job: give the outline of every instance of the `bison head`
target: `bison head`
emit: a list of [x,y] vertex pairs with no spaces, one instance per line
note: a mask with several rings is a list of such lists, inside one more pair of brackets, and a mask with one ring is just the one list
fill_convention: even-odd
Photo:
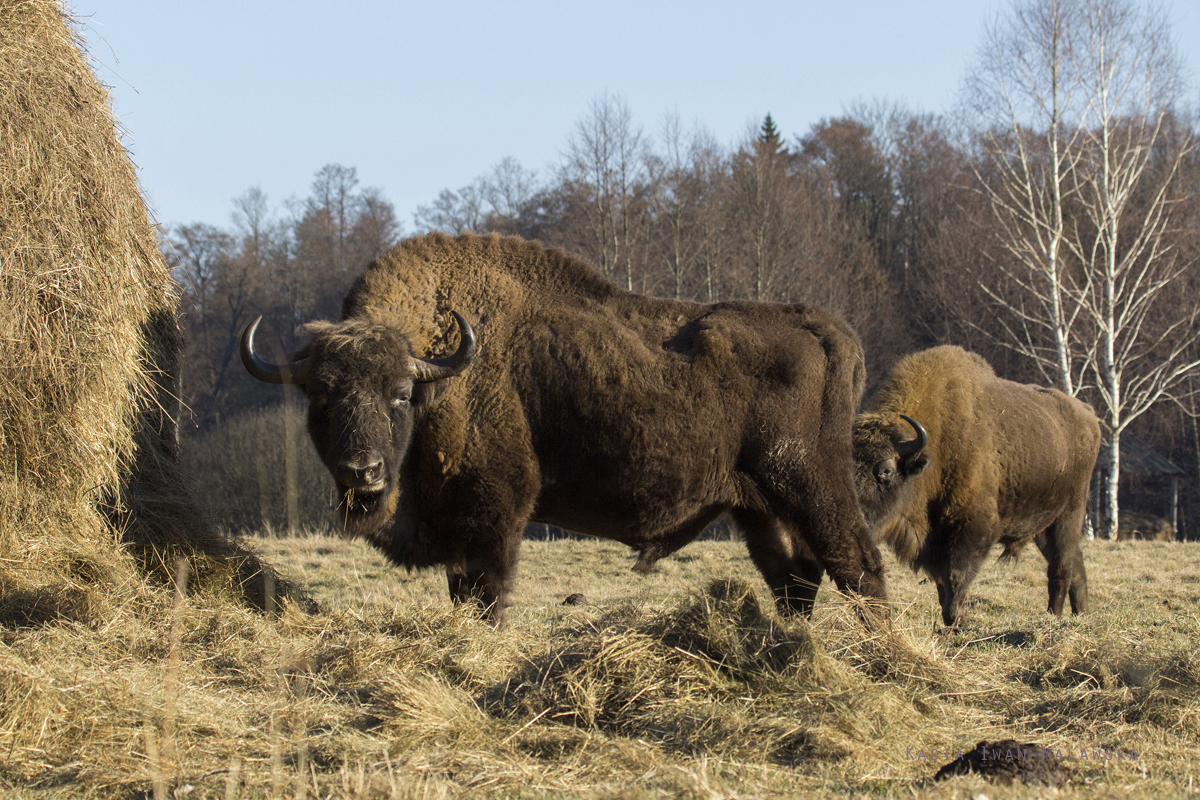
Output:
[[[923,451],[929,436],[920,424],[906,415],[891,413],[864,413],[856,418],[853,427],[853,439],[856,489],[865,515],[872,527],[885,518],[901,501],[909,479],[923,471],[929,463],[929,457]],[[909,426],[915,433],[915,438],[909,438]]]
[[473,330],[458,312],[453,313],[460,331],[460,345],[455,353],[442,359],[423,359],[414,355],[407,335],[394,328],[360,319],[310,323],[306,328],[312,337],[307,347],[278,364],[269,363],[256,352],[254,338],[261,316],[247,327],[241,339],[241,357],[248,371],[259,380],[272,383],[289,383],[301,386],[309,399],[308,428],[317,451],[339,486],[343,519],[348,532],[369,537],[379,532],[395,513],[400,491],[400,469],[409,448],[415,423],[443,392],[445,379],[461,374],[473,361],[478,350]]

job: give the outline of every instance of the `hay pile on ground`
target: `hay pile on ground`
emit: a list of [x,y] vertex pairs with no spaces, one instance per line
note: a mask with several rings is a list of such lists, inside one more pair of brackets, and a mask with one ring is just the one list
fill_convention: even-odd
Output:
[[[761,608],[753,588],[744,580],[713,581],[704,593],[655,615],[633,606],[589,617],[556,633],[553,648],[533,659],[525,671],[486,692],[479,705],[495,716],[517,720],[544,719],[556,726],[598,731],[638,741],[649,740],[669,754],[792,767],[812,762],[835,764],[869,745],[901,753],[915,730],[952,732],[945,720],[918,708],[918,698],[945,689],[949,677],[937,663],[917,653],[896,630],[869,630],[847,603],[835,625],[847,634],[839,659],[830,657],[824,644],[802,620],[783,620]],[[907,663],[911,668],[890,684],[877,684],[872,673],[884,650],[889,664]],[[546,725],[517,745],[543,751]]]
[[216,588],[250,582],[252,594],[263,595],[257,563],[207,527],[176,465],[177,360],[182,345],[176,321],[176,293],[139,190],[134,169],[118,137],[106,93],[90,71],[68,19],[55,0],[0,0],[0,518],[0,622],[67,617],[84,620],[100,619],[114,595],[139,584],[146,572],[165,578],[179,555],[192,558],[199,583]]
[[918,734],[948,737],[962,716],[937,705],[915,706],[931,689],[919,678],[896,684],[878,683],[847,660],[869,636],[849,606],[832,624],[845,627],[844,652],[832,658],[821,641],[831,633],[764,613],[746,582],[724,580],[660,609],[630,602],[614,608],[562,611],[547,629],[496,632],[470,615],[443,607],[309,615],[288,612],[276,620],[241,609],[218,610],[184,602],[153,630],[126,614],[100,634],[82,626],[55,626],[14,637],[0,651],[0,667],[22,672],[24,683],[0,683],[0,725],[13,732],[8,744],[20,759],[0,753],[0,782],[41,789],[67,786],[120,798],[160,781],[171,791],[194,785],[205,796],[273,796],[417,797],[422,775],[436,795],[521,796],[628,792],[634,776],[655,774],[653,796],[699,796],[691,769],[700,760],[714,763],[709,779],[734,787],[731,775],[741,768],[756,785],[775,772],[792,788],[844,781],[867,765],[905,770],[904,746]]
[[[1200,546],[1138,554],[1095,542],[1087,551],[1094,595],[1105,611],[1063,621],[1043,613],[1044,566],[1032,559],[981,574],[968,627],[943,631],[935,593],[908,570],[892,571],[897,628],[886,632],[865,626],[854,605],[823,590],[812,622],[780,619],[743,547],[733,542],[697,542],[646,578],[632,577],[624,548],[598,541],[527,542],[510,626],[501,632],[449,606],[443,575],[430,571],[405,576],[359,542],[316,537],[258,539],[256,545],[316,593],[328,610],[309,615],[290,607],[277,617],[191,595],[156,613],[121,613],[100,628],[69,622],[0,631],[0,795],[137,798],[172,797],[491,798],[730,798],[886,796],[1044,798],[1049,790],[1033,784],[998,785],[976,772],[934,782],[940,767],[981,740],[1013,740],[1048,748],[1069,770],[1061,797],[1149,798],[1187,794],[1200,761],[1200,620],[1193,579],[1200,574]],[[588,589],[588,606],[561,606],[564,585]],[[1166,601],[1189,611],[1165,613]]]

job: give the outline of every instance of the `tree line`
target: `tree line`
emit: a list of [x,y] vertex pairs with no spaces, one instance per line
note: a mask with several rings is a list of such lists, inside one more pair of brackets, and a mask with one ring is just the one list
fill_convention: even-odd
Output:
[[[575,124],[560,162],[540,175],[508,157],[463,188],[445,191],[414,214],[415,230],[517,234],[582,256],[612,281],[633,292],[709,303],[730,300],[816,303],[842,315],[862,336],[872,387],[903,354],[938,344],[955,343],[983,354],[1003,377],[1054,386],[1093,404],[1112,442],[1129,433],[1145,440],[1190,470],[1183,521],[1200,525],[1200,432],[1195,421],[1200,355],[1196,294],[1200,265],[1200,181],[1196,116],[1184,104],[1186,83],[1161,12],[1122,0],[1014,0],[988,29],[955,112],[935,115],[892,103],[860,104],[788,138],[769,114],[731,144],[722,144],[703,126],[667,113],[647,131],[619,95],[602,94]],[[167,231],[165,243],[186,298],[184,321],[192,350],[184,380],[185,399],[200,433],[263,402],[236,360],[236,334],[259,312],[285,342],[308,319],[334,316],[352,278],[402,234],[394,210],[378,191],[358,189],[355,170],[331,164],[316,174],[310,198],[285,204],[283,217],[271,215],[263,192],[253,188],[234,202],[234,227],[178,226]],[[1104,494],[1109,520],[1118,519],[1119,447],[1113,447]]]
[[204,431],[262,403],[262,393],[242,368],[238,355],[238,339],[245,326],[261,313],[268,343],[294,342],[298,326],[315,318],[335,318],[339,312],[341,299],[366,264],[398,242],[401,230],[393,205],[376,189],[359,189],[356,169],[330,163],[315,174],[309,198],[285,202],[282,216],[273,211],[263,190],[254,186],[233,201],[232,226],[226,229],[202,223],[172,226],[164,232],[162,246],[183,294],[182,321],[189,347],[182,376],[184,400],[191,429]]

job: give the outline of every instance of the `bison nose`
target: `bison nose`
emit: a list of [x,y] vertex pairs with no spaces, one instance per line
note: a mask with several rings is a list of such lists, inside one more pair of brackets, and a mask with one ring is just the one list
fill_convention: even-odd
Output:
[[335,478],[344,486],[351,488],[357,488],[370,486],[379,482],[383,475],[383,460],[376,457],[361,457],[341,462],[335,469]]

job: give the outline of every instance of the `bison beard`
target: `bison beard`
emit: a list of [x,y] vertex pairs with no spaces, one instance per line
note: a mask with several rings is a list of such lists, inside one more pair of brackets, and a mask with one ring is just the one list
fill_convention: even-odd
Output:
[[[398,564],[409,567],[444,565],[452,599],[479,603],[496,624],[502,624],[524,524],[532,520],[624,542],[640,552],[634,569],[647,572],[657,560],[688,543],[721,514],[730,511],[743,529],[748,550],[784,612],[810,612],[823,571],[842,589],[885,603],[883,566],[855,496],[850,428],[865,376],[858,338],[841,320],[813,306],[736,303],[705,305],[647,298],[620,291],[583,262],[518,238],[432,235],[404,241],[369,267],[346,297],[340,322],[309,323],[310,345],[277,367],[254,354],[253,325],[243,337],[243,359],[256,378],[302,385],[309,399],[309,428],[313,443],[343,492],[346,530],[368,539]],[[474,327],[457,313],[470,311]]]
[[1015,558],[1032,540],[1046,557],[1050,612],[1060,616],[1067,597],[1075,614],[1087,610],[1087,584],[1080,543],[1088,489],[1100,442],[1100,424],[1089,406],[1058,391],[999,379],[980,356],[946,345],[903,358],[880,389],[874,412],[859,415],[853,426],[857,492],[877,540],[887,541],[900,561],[928,574],[936,584],[945,625],[961,623],[966,594],[984,559],[995,543],[1005,546],[1000,558]]

